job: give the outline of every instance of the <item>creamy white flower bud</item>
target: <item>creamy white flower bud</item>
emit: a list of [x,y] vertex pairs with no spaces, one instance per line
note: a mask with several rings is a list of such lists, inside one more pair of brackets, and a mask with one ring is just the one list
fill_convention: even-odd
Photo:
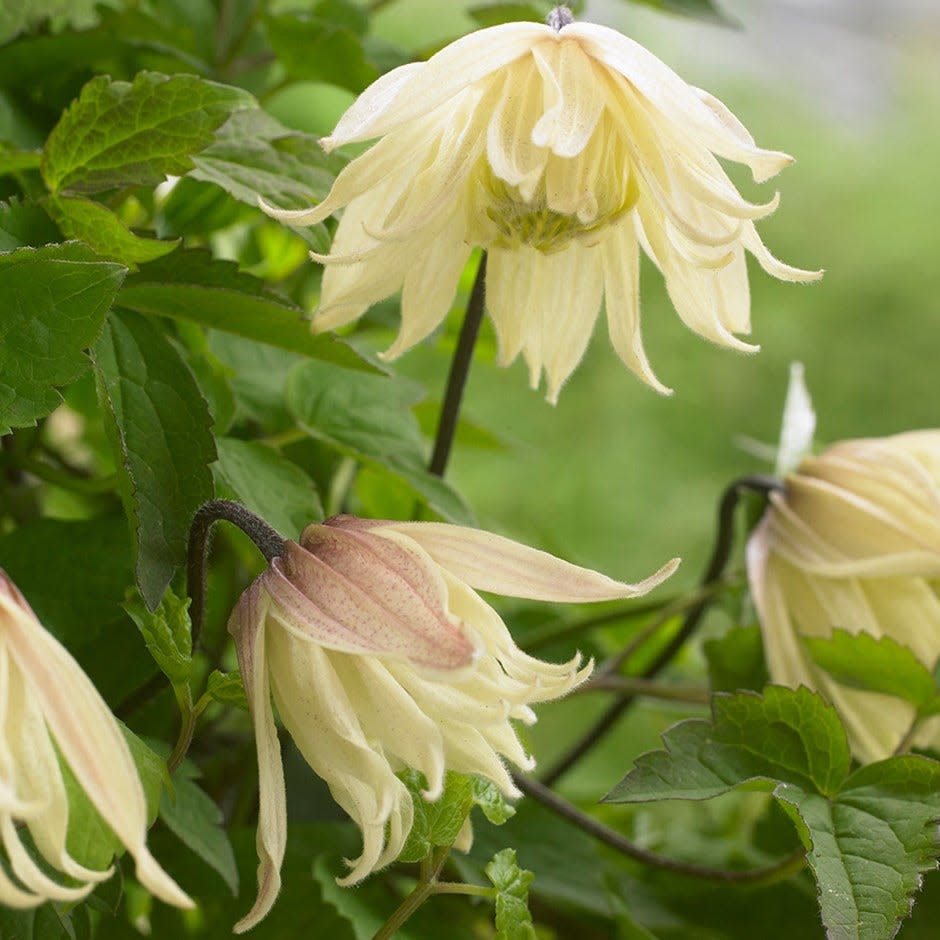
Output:
[[[75,862],[66,849],[70,809],[59,759],[65,762],[99,814],[135,859],[137,879],[153,894],[170,904],[186,908],[194,905],[152,857],[146,846],[147,811],[144,793],[134,761],[114,716],[71,654],[47,632],[13,582],[0,569],[0,836],[13,878],[0,866],[0,905],[26,909],[48,901],[75,902],[112,874],[112,870],[93,871]],[[66,887],[41,871],[22,845],[18,825],[25,824],[40,855],[55,870],[79,883]]]
[[[272,907],[280,887],[279,871],[286,845],[285,788],[271,701],[304,757],[362,832],[363,849],[340,884],[354,884],[398,857],[413,824],[413,800],[396,773],[411,767],[426,777],[428,801],[440,797],[446,770],[486,777],[512,797],[519,796],[505,761],[529,771],[534,766],[510,720],[535,721],[530,704],[558,698],[585,680],[593,668],[578,655],[563,665],[543,662],[520,651],[499,615],[477,594],[477,589],[541,600],[593,601],[640,596],[669,576],[679,562],[674,560],[639,584],[625,584],[490,533],[440,523],[399,523],[340,516],[306,528],[299,543],[287,541],[282,555],[246,590],[230,619],[256,732],[260,784],[258,897],[251,911],[235,927],[237,933],[256,925]],[[461,845],[469,845],[470,829],[462,832]]]
[[[855,755],[865,762],[889,757],[908,730],[914,716],[913,707],[897,698],[855,690],[837,683],[813,662],[800,637],[828,637],[835,628],[889,638],[909,648],[931,670],[940,655],[940,601],[936,592],[940,577],[940,431],[928,430],[880,438],[843,441],[832,446],[819,457],[806,457],[786,480],[784,492],[771,495],[771,504],[747,545],[748,578],[760,621],[772,681],[794,687],[803,684],[822,692],[840,711]],[[940,744],[938,724],[930,719],[917,742]]]

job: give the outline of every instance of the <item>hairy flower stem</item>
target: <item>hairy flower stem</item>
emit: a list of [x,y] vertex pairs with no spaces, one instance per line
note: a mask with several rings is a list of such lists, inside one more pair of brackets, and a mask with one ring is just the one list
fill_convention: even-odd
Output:
[[473,352],[484,313],[486,257],[485,251],[481,257],[448,376],[446,391],[439,419],[432,456],[429,463],[429,472],[440,477],[444,475],[457,427],[460,406],[472,359]]
[[521,790],[553,812],[572,823],[582,830],[620,853],[641,863],[677,874],[724,883],[745,883],[756,886],[772,884],[785,879],[801,870],[805,864],[805,854],[802,849],[798,849],[775,864],[757,869],[729,869],[713,868],[670,858],[641,848],[615,830],[603,824],[563,798],[540,782],[520,774],[514,774],[514,781]]
[[[388,940],[393,937],[397,931],[418,909],[432,894],[437,893],[438,885],[437,879],[449,856],[450,847],[446,846],[435,854],[421,861],[420,878],[417,885],[374,936],[372,940]],[[440,893],[456,893],[452,884],[448,883]]]
[[[698,626],[716,592],[710,589],[720,581],[726,568],[734,541],[734,518],[736,509],[742,494],[751,492],[766,495],[782,488],[782,482],[774,478],[755,475],[740,478],[729,485],[722,495],[717,514],[717,533],[714,548],[701,581],[702,595],[686,614],[681,628],[639,678],[653,679],[669,664]],[[603,738],[637,699],[636,693],[626,693],[620,695],[578,742],[541,777],[545,786],[550,786],[567,772]]]
[[248,535],[269,562],[283,553],[285,540],[273,527],[239,503],[223,499],[215,499],[206,503],[197,511],[191,524],[188,548],[187,583],[191,601],[190,614],[192,626],[192,647],[196,648],[201,633],[205,615],[206,577],[210,531],[214,523],[225,520],[237,526]]

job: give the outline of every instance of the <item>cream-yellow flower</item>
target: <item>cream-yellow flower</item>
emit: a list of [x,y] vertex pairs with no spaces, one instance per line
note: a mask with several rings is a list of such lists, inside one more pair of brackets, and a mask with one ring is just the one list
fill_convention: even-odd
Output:
[[639,596],[673,573],[677,559],[639,584],[625,584],[490,533],[446,524],[373,521],[341,515],[306,528],[299,543],[285,541],[283,552],[243,595],[230,620],[255,728],[260,780],[258,897],[251,911],[235,927],[237,933],[251,928],[267,914],[277,897],[287,832],[284,778],[272,704],[310,766],[328,784],[334,798],[361,829],[364,849],[341,884],[355,883],[399,856],[413,823],[412,796],[395,773],[412,767],[427,779],[427,800],[441,795],[445,770],[485,776],[510,796],[519,796],[503,759],[527,770],[533,767],[509,720],[535,721],[530,704],[560,697],[587,678],[592,668],[577,656],[563,665],[547,664],[520,651],[500,617],[474,590],[552,601],[592,601]]
[[[769,509],[747,543],[748,577],[760,620],[771,679],[792,687],[804,684],[823,693],[841,712],[855,755],[865,762],[889,756],[909,729],[914,708],[902,700],[841,686],[814,664],[800,638],[804,636],[829,636],[834,628],[888,637],[908,647],[931,670],[940,655],[940,469],[940,431],[928,430],[881,438],[843,441],[827,449],[821,456],[805,458],[794,473],[787,476],[783,492],[772,494]],[[940,745],[935,721],[917,741]]]
[[324,149],[381,138],[341,172],[324,202],[309,210],[289,211],[262,205],[273,217],[297,225],[314,224],[345,207],[329,256],[312,255],[326,265],[314,330],[329,330],[356,320],[369,306],[402,289],[400,333],[385,356],[396,357],[432,332],[450,309],[461,273],[475,245],[487,249],[486,302],[498,339],[501,365],[523,353],[535,388],[544,369],[550,402],[582,358],[604,297],[611,343],[624,363],[653,388],[668,393],[649,367],[640,336],[639,265],[641,247],[662,272],[673,303],[686,326],[711,341],[741,350],[756,351],[733,335],[750,331],[750,301],[745,252],[750,252],[767,272],[786,281],[809,281],[822,274],[792,268],[773,257],[759,238],[753,221],[774,212],[779,198],[758,206],[744,200],[715,157],[747,164],[756,180],[765,181],[793,160],[787,154],[759,149],[746,129],[717,98],[687,84],[644,47],[608,27],[574,22],[559,8],[549,24],[508,23],[463,36],[425,62],[402,65],[368,87],[322,142]]
[[[0,569],[0,837],[13,879],[0,866],[0,904],[15,908],[31,908],[46,901],[75,902],[112,874],[112,870],[94,871],[75,862],[66,849],[69,820],[69,804],[59,760],[64,761],[100,815],[135,860],[137,877],[150,892],[168,903],[187,908],[194,905],[152,857],[146,846],[147,812],[144,794],[132,756],[116,721],[87,676],[66,649],[46,631],[19,590]],[[66,886],[43,872],[23,846],[18,826],[25,825],[40,855],[52,869],[75,881]]]

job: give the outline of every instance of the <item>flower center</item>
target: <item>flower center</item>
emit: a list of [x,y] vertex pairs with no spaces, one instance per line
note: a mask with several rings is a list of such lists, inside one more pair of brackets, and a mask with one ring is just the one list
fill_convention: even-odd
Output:
[[596,168],[601,172],[591,173],[589,166],[576,164],[586,158],[584,153],[573,160],[550,156],[541,177],[530,194],[496,176],[488,165],[481,171],[479,211],[490,221],[489,231],[479,241],[489,247],[514,248],[527,244],[547,255],[562,250],[574,239],[593,244],[600,232],[632,209],[637,202],[639,191],[628,160],[624,161],[612,174],[602,175],[607,168]]

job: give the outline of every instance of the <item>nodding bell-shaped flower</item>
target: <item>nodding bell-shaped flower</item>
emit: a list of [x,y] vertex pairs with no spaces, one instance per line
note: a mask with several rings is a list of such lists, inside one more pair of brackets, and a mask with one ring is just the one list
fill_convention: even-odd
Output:
[[[840,685],[813,662],[800,637],[828,637],[834,628],[888,637],[908,647],[931,670],[940,655],[940,482],[940,431],[930,430],[872,439],[850,440],[835,444],[818,457],[806,457],[786,479],[784,491],[771,494],[771,504],[749,541],[746,554],[750,588],[759,616],[772,681],[794,687],[804,684],[821,692],[836,706],[846,726],[854,754],[863,762],[889,757],[908,730],[914,716],[913,707],[899,699]],[[931,719],[915,742],[940,746],[938,726]]]
[[282,553],[244,593],[229,621],[255,725],[260,780],[258,900],[236,928],[237,933],[251,928],[266,915],[278,894],[286,837],[285,786],[272,704],[310,766],[328,785],[335,800],[361,829],[364,849],[340,884],[354,884],[399,856],[413,822],[412,796],[395,773],[407,768],[421,770],[427,781],[427,800],[441,795],[445,770],[486,777],[510,796],[519,796],[503,759],[527,770],[535,764],[519,742],[510,720],[535,721],[530,704],[560,697],[588,678],[593,664],[582,665],[580,655],[560,666],[543,662],[520,651],[499,615],[474,590],[553,601],[594,601],[643,595],[673,573],[677,559],[639,584],[625,584],[493,534],[448,524],[385,522],[340,516],[306,528],[299,543],[287,541]]
[[[136,766],[115,718],[82,669],[67,650],[47,632],[13,582],[0,569],[0,835],[10,874],[0,865],[0,904],[15,908],[30,908],[47,901],[73,902],[87,895],[97,884],[111,876],[112,870],[98,871],[85,868],[69,855],[66,845],[69,823],[69,806],[60,760],[65,762],[95,808],[135,860],[137,878],[152,894],[172,905],[189,909],[194,904],[154,860],[146,846],[147,808]],[[41,869],[22,844],[18,828],[25,825],[37,850],[50,868],[73,881],[66,886]]]
[[500,365],[524,355],[534,389],[544,369],[551,403],[584,354],[604,297],[611,343],[626,366],[657,391],[668,393],[649,367],[640,336],[639,265],[641,248],[662,272],[671,299],[685,325],[706,339],[740,350],[757,351],[734,335],[750,332],[750,300],[745,253],[750,252],[767,273],[787,281],[811,281],[822,275],[780,263],[764,246],[753,223],[775,211],[779,197],[755,205],[742,198],[716,158],[747,164],[757,182],[769,179],[793,160],[787,154],[758,148],[746,128],[713,96],[688,84],[645,48],[608,27],[572,21],[570,11],[559,7],[544,24],[515,22],[480,30],[455,41],[427,61],[398,67],[368,87],[321,143],[328,152],[347,143],[378,140],[340,173],[324,202],[309,210],[282,210],[260,203],[271,216],[294,225],[314,225],[345,206],[329,255],[311,255],[326,266],[314,329],[322,332],[354,321],[371,305],[402,289],[400,333],[385,356],[393,359],[430,334],[449,312],[463,268],[476,245],[487,250],[486,303],[498,337]]

